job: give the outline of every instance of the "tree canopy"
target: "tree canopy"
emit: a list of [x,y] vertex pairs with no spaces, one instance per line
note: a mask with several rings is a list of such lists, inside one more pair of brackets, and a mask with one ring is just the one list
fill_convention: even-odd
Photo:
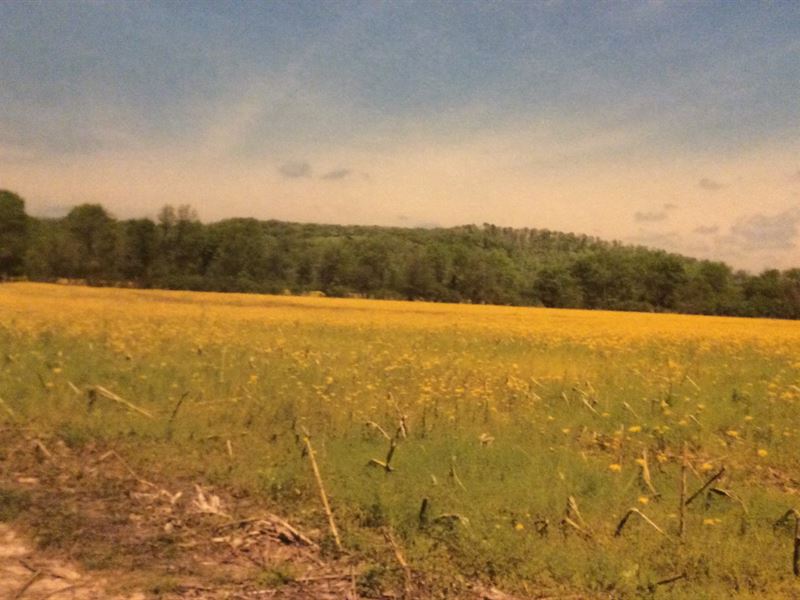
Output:
[[203,225],[190,206],[164,206],[156,219],[117,220],[98,204],[77,205],[62,219],[37,219],[26,216],[23,199],[11,192],[0,190],[0,277],[24,276],[35,280],[78,279],[94,285],[124,285],[178,289],[278,293],[321,292],[325,295],[598,309],[699,313],[703,314],[800,318],[800,269],[766,271],[757,275],[734,270],[723,263],[689,258],[653,249],[606,242],[594,237],[536,229],[470,225],[451,228],[403,228],[304,224],[236,218]]

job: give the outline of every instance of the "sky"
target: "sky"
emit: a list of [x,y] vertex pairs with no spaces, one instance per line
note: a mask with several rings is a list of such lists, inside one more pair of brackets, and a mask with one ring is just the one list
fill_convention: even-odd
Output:
[[192,204],[204,221],[246,216],[290,221],[418,227],[484,223],[575,232],[719,260],[747,270],[800,267],[800,1],[590,2],[351,1],[123,2],[49,0],[45,2],[0,2],[0,187],[21,194],[31,215],[60,216],[79,203],[101,203],[119,218],[154,216],[163,204]]

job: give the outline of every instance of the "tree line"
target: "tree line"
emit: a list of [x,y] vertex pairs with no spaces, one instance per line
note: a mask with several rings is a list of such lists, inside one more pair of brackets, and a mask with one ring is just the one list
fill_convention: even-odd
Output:
[[36,281],[82,280],[91,285],[129,285],[138,287],[233,292],[287,293],[319,293],[340,296],[596,309],[650,311],[800,319],[800,269],[768,270],[756,275],[734,270],[724,263],[690,258],[661,251],[574,234],[535,229],[469,225],[450,228],[407,228],[305,224],[238,218],[203,224],[190,206],[164,206],[155,219],[116,220],[101,204],[76,205],[63,219],[35,218],[26,214],[24,200],[12,191],[0,191],[0,279],[23,277]]

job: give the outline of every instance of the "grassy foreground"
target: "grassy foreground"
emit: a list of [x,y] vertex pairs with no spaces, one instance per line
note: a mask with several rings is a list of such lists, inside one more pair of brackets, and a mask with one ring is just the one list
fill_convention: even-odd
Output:
[[[383,533],[390,531],[413,569],[436,581],[487,580],[517,592],[560,586],[596,595],[674,597],[795,597],[799,586],[792,573],[793,519],[775,526],[780,517],[796,505],[800,456],[800,322],[352,300],[80,288],[21,283],[0,285],[0,420],[57,436],[74,447],[99,439],[115,444],[135,468],[194,476],[268,501],[285,513],[326,530],[326,521],[302,439],[308,433],[346,550],[369,559],[375,586],[398,575]],[[724,466],[724,473],[681,510],[681,473],[685,472],[687,499]],[[98,393],[96,386],[133,404],[153,418]],[[619,522],[632,507],[638,510],[616,535]],[[679,538],[682,511],[686,530]]]

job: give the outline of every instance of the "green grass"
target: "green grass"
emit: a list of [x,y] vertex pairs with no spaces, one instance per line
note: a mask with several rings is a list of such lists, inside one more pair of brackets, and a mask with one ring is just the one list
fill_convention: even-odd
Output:
[[[358,581],[364,589],[400,577],[391,551],[383,541],[382,530],[391,527],[414,569],[437,581],[482,579],[510,590],[568,588],[618,597],[790,597],[797,592],[791,572],[791,530],[773,528],[774,521],[796,502],[790,474],[797,471],[800,449],[796,394],[800,373],[791,347],[779,351],[756,344],[672,337],[598,346],[581,340],[460,325],[452,329],[399,328],[355,320],[352,325],[288,318],[227,324],[196,317],[179,323],[189,336],[160,334],[169,317],[152,317],[128,332],[111,317],[101,318],[93,333],[76,335],[55,326],[24,334],[0,318],[0,396],[13,414],[5,419],[59,437],[72,448],[100,439],[114,444],[141,473],[158,470],[233,488],[278,506],[276,510],[324,531],[326,525],[301,439],[309,432],[346,548],[376,565]],[[685,542],[677,542],[680,452],[686,441],[696,473],[689,476],[690,491],[723,464],[729,472],[721,485],[745,504],[702,496],[689,507]],[[393,436],[400,412],[406,416],[409,436],[398,443],[390,473],[366,465],[372,459],[385,460],[389,442],[365,422],[373,420]],[[100,384],[156,415],[152,421],[99,397],[89,410],[84,387]],[[569,495],[576,500],[593,538],[586,540],[560,525]],[[617,523],[629,507],[638,507],[666,531],[664,536],[634,519],[619,537],[612,536]],[[646,448],[658,498],[649,497],[636,462]],[[0,489],[0,519],[13,517],[25,502]],[[656,582],[685,572],[688,579],[666,586]],[[430,504],[426,523],[418,518],[423,497]],[[463,520],[435,520],[441,514],[458,514]],[[266,579],[281,579],[284,574],[265,573]]]

